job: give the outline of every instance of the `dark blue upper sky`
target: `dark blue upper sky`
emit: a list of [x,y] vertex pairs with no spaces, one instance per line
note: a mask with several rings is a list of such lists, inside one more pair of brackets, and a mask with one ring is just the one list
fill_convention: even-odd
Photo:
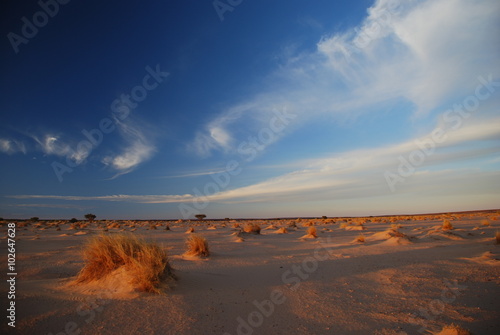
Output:
[[[244,1],[224,13],[218,13],[212,1],[70,1],[63,5],[54,0],[2,2],[1,80],[0,159],[1,186],[0,217],[79,217],[90,211],[103,218],[187,218],[201,211],[213,217],[247,216],[347,215],[489,208],[498,200],[498,192],[490,190],[498,172],[498,131],[488,128],[496,124],[498,115],[494,108],[499,96],[495,90],[471,108],[472,117],[445,112],[455,104],[464,104],[482,82],[478,78],[498,80],[499,52],[493,41],[498,34],[499,6],[494,0],[479,1],[475,6],[461,0],[458,7],[448,0],[431,1]],[[416,142],[431,139],[438,150],[423,153],[422,162],[414,160],[410,176],[397,172],[402,159],[421,149]],[[456,185],[456,179],[475,179],[474,197],[466,196],[472,189],[466,182],[457,190],[445,192],[449,185]],[[130,106],[120,117],[112,107],[116,100],[128,95]],[[438,143],[430,134],[439,127],[445,130],[446,140]],[[98,133],[98,143],[89,143],[84,132]],[[227,169],[230,162],[239,164],[235,172]],[[98,127],[109,121],[107,134]]]

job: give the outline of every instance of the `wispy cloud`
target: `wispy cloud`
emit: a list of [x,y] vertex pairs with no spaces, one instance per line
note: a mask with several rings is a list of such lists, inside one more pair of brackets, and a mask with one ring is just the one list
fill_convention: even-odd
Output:
[[297,120],[297,127],[306,119],[328,114],[335,120],[367,113],[379,113],[385,104],[402,100],[414,109],[414,117],[424,117],[449,102],[458,99],[474,90],[477,76],[492,74],[495,79],[500,76],[500,44],[496,43],[500,32],[500,2],[493,0],[475,2],[464,0],[400,1],[378,0],[368,11],[368,16],[358,27],[318,38],[316,51],[308,53],[287,54],[283,65],[268,77],[263,84],[263,90],[225,109],[198,132],[190,145],[198,154],[206,156],[214,151],[231,152],[247,135],[249,128],[258,130],[265,126],[273,107],[285,105],[293,112],[300,116]]
[[75,163],[80,164],[86,160],[89,155],[91,151],[91,146],[74,146],[78,150],[74,150],[70,144],[62,140],[61,136],[52,134],[46,134],[41,136],[37,135],[31,135],[32,139],[38,144],[38,148],[46,155],[53,155],[61,157],[66,157],[74,161]]
[[[247,186],[208,195],[202,200],[223,203],[279,202],[293,200],[333,199],[360,198],[378,195],[388,195],[389,191],[384,178],[384,170],[398,168],[398,157],[419,149],[417,143],[429,139],[431,135],[427,135],[397,144],[383,147],[354,150],[307,162],[302,169]],[[427,189],[433,185],[442,184],[441,190],[456,190],[456,177],[465,178],[472,176],[478,180],[486,180],[492,177],[492,172],[468,166],[459,167],[452,173],[447,166],[472,158],[477,159],[493,157],[500,153],[499,135],[500,118],[490,122],[465,125],[459,129],[447,132],[443,143],[435,143],[435,150],[407,182],[401,193],[410,192]],[[193,193],[182,195],[119,195],[84,197],[80,196],[24,195],[9,197],[21,199],[47,199],[81,201],[86,200],[109,201],[120,201],[144,203],[180,203],[198,199]],[[480,148],[463,146],[465,142],[471,144],[487,141],[490,145]]]
[[112,178],[114,178],[132,171],[145,161],[151,158],[156,151],[155,146],[151,143],[151,139],[145,135],[143,130],[138,123],[132,121],[129,117],[126,121],[115,120],[121,135],[127,144],[123,149],[121,153],[106,156],[102,161],[105,164],[117,171],[117,174]]
[[7,139],[0,139],[0,152],[2,152],[8,154],[21,153],[26,154],[27,151],[26,146],[23,142],[15,140]]

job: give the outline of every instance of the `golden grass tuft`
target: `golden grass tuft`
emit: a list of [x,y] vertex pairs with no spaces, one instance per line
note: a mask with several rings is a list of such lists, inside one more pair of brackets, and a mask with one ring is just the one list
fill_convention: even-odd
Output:
[[243,227],[244,232],[249,233],[256,234],[260,234],[261,228],[259,224],[257,223],[248,223]]
[[471,335],[470,331],[467,330],[459,326],[452,324],[450,325],[444,326],[442,330],[438,333],[435,335]]
[[487,219],[485,219],[481,221],[481,224],[484,226],[490,226],[491,224],[491,222]]
[[312,226],[307,229],[307,235],[312,237],[317,238],[317,232],[316,227]]
[[355,239],[354,241],[356,242],[363,243],[365,242],[365,236],[361,234],[362,235],[358,235]]
[[194,233],[194,231],[195,231],[193,227],[191,227],[186,231],[186,235],[188,233]]
[[394,230],[396,230],[402,228],[402,225],[400,224],[391,224],[391,228]]
[[208,243],[205,238],[200,235],[193,234],[186,239],[186,243],[187,249],[186,255],[191,256],[197,256],[208,257],[210,253],[209,250]]
[[500,232],[498,231],[496,231],[495,236],[496,244],[500,244]]
[[84,266],[77,276],[76,283],[84,283],[102,279],[116,270],[122,267],[130,274],[132,279],[131,283],[137,290],[148,292],[159,293],[159,287],[162,280],[170,276],[173,276],[166,252],[156,244],[146,242],[130,234],[118,234],[114,235],[101,235],[91,238],[87,243],[83,251],[83,257],[85,262]]
[[442,229],[445,230],[450,230],[454,229],[453,225],[451,224],[449,220],[446,219],[444,220],[443,221]]

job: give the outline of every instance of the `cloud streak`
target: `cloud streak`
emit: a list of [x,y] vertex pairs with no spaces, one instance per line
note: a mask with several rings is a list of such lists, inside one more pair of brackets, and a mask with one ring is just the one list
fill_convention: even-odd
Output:
[[157,150],[152,142],[144,133],[146,132],[137,123],[133,123],[129,118],[124,121],[121,121],[117,119],[115,121],[122,137],[127,144],[119,154],[115,154],[109,155],[103,158],[102,162],[116,171],[118,172],[112,179],[131,172],[141,164],[151,158]]
[[[330,199],[352,197],[363,197],[379,195],[386,195],[390,193],[384,178],[384,171],[397,168],[398,156],[405,155],[419,148],[417,143],[428,140],[432,135],[427,135],[394,145],[376,148],[355,150],[311,161],[302,169],[251,185],[221,192],[200,198],[193,194],[175,195],[135,195],[81,196],[29,195],[9,196],[18,199],[42,199],[80,201],[115,201],[146,203],[181,203],[198,199],[205,201],[227,203],[278,202],[294,200]],[[414,192],[419,189],[426,189],[437,183],[444,183],[448,180],[456,184],[456,179],[446,166],[451,163],[458,163],[471,158],[478,159],[496,157],[500,151],[500,118],[493,121],[466,125],[459,129],[447,132],[444,141],[436,144],[435,151],[408,181],[401,193]],[[481,179],[491,177],[491,172],[465,166],[456,170],[461,179],[473,175]],[[479,150],[474,146],[468,147],[463,144],[490,143]],[[444,190],[448,186],[453,190],[457,185],[444,185]]]
[[233,152],[249,130],[263,128],[273,108],[285,105],[294,113],[298,114],[297,127],[307,119],[314,119],[326,114],[332,116],[333,121],[368,113],[382,112],[387,104],[403,100],[412,107],[415,117],[425,117],[445,104],[473,91],[477,76],[491,74],[497,79],[500,75],[500,45],[496,43],[500,28],[500,2],[493,0],[477,2],[462,0],[403,1],[378,0],[368,11],[368,16],[358,27],[342,32],[324,36],[320,39],[314,52],[287,55],[283,65],[265,80],[263,91],[224,110],[197,133],[190,145],[200,156],[207,156],[214,152]]

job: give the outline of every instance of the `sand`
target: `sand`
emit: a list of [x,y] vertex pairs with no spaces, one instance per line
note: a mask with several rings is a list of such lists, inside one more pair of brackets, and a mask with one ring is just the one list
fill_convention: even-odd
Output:
[[[104,231],[105,223],[93,223],[82,229],[70,229],[70,223],[60,222],[58,231],[54,222],[17,228],[16,333],[21,334],[90,334],[394,334],[437,334],[447,325],[453,323],[470,330],[474,334],[497,334],[500,327],[500,245],[495,243],[495,232],[500,230],[500,222],[496,213],[448,214],[454,229],[446,231],[440,229],[443,219],[441,215],[389,218],[368,218],[363,221],[363,230],[353,219],[345,226],[347,219],[325,220],[299,220],[295,229],[288,226],[296,220],[278,220],[258,221],[262,229],[260,234],[241,233],[239,228],[233,228],[234,222],[168,222],[170,230],[165,229],[167,222],[121,222]],[[160,295],[138,292],[129,283],[128,274],[120,270],[102,281],[84,285],[73,285],[74,278],[83,266],[81,250],[86,240],[99,233],[116,234],[127,231],[162,245],[167,251],[178,280],[166,282]],[[209,258],[185,257],[186,230],[193,226],[196,232],[207,239],[211,254]],[[317,228],[317,238],[304,238],[308,228],[303,222],[309,222]],[[1,255],[6,255],[6,226],[2,225]],[[14,334],[3,320],[1,334]],[[0,268],[7,269],[6,257],[1,257]],[[2,285],[2,302],[7,294],[6,285]],[[365,242],[354,241],[361,233],[365,238]],[[491,224],[485,227],[481,222],[489,217]],[[391,228],[391,224],[398,224],[401,228]],[[246,221],[239,221],[241,228]]]

